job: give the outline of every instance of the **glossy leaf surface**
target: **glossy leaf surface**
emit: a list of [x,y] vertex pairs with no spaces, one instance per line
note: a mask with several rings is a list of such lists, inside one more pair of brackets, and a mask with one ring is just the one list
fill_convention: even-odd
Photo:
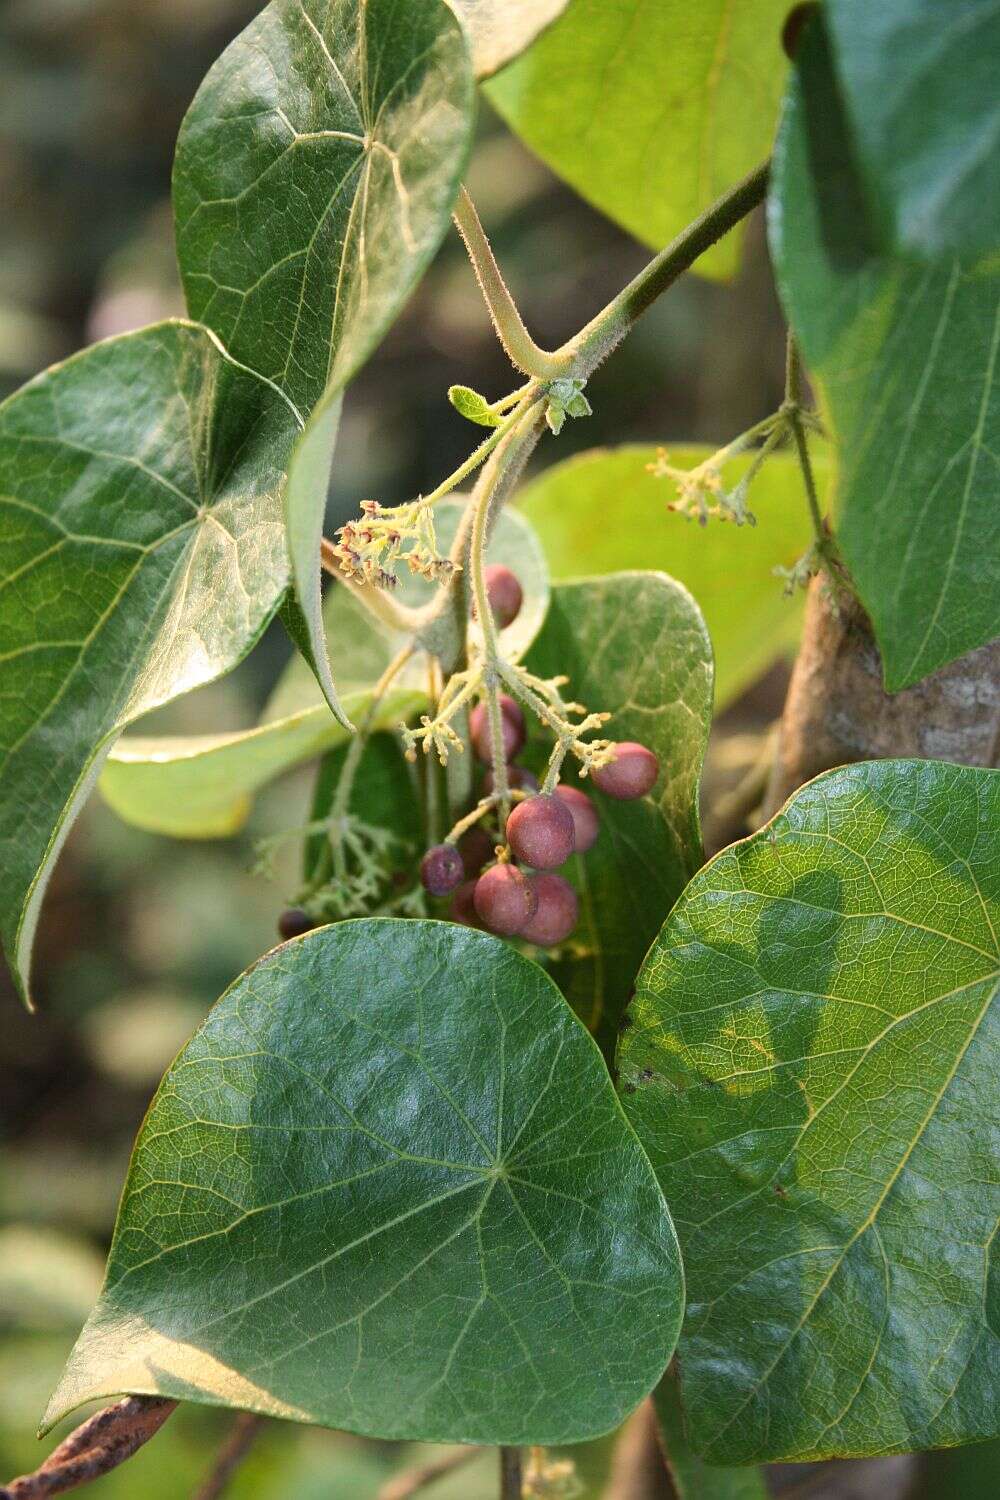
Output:
[[[690,590],[704,614],[716,658],[716,708],[723,708],[780,655],[795,648],[802,620],[802,597],[784,598],[782,583],[773,575],[774,566],[790,567],[809,545],[811,532],[801,478],[793,457],[782,452],[770,459],[750,490],[749,503],[758,523],[741,527],[713,522],[705,529],[665,510],[675,493],[667,479],[657,479],[646,470],[658,451],[648,445],[627,445],[590,451],[547,469],[521,492],[518,503],[540,536],[556,579],[637,567],[661,567]],[[670,446],[668,459],[679,468],[692,468],[711,455],[707,446]],[[829,468],[823,444],[814,443],[813,456],[818,482],[825,488]],[[731,486],[750,463],[745,455],[731,461],[722,472],[725,484]]]
[[473,63],[477,77],[489,77],[526,49],[544,29],[566,9],[568,0],[449,0],[466,25],[471,39]]
[[838,449],[838,534],[844,555],[877,632],[889,692],[899,690],[1000,633],[1000,603],[995,564],[1000,546],[1000,405],[1000,278],[996,261],[975,265],[945,260],[922,263],[882,255],[852,162],[849,130],[836,89],[823,28],[817,21],[805,32],[776,157],[771,214],[771,239],[782,299],[808,362],[822,384]]
[[[698,815],[698,790],[711,717],[712,685],[711,649],[703,620],[693,599],[681,585],[661,574],[633,572],[556,586],[545,627],[526,663],[541,678],[564,674],[570,679],[565,692],[594,711],[605,710],[613,716],[606,730],[608,737],[644,742],[660,759],[661,777],[648,798],[619,803],[595,790],[588,780],[579,784],[592,798],[601,819],[597,843],[583,856],[574,856],[561,872],[573,881],[580,894],[580,925],[549,969],[576,1011],[611,1054],[617,1027],[647,948],[702,857]],[[574,785],[573,762],[567,762],[563,779]]]
[[205,329],[171,322],[101,344],[37,378],[0,407],[0,538],[3,554],[0,630],[6,647],[0,667],[0,850],[0,901],[4,947],[19,984],[26,991],[31,946],[45,884],[63,839],[96,776],[103,747],[138,715],[230,670],[265,628],[288,582],[279,488],[297,428],[288,403],[272,386],[232,365]]
[[825,8],[836,65],[866,184],[892,244],[931,259],[950,254],[973,255],[991,252],[998,246],[997,207],[1000,202],[1000,94],[996,86],[996,64],[1000,51],[1000,3],[996,0],[951,0],[944,6],[932,0],[881,0],[876,6],[863,0],[831,0]]
[[671,1352],[680,1316],[682,1284],[673,1230],[651,1168],[626,1123],[595,1045],[542,971],[497,939],[449,924],[366,919],[325,928],[275,950],[236,982],[168,1072],[137,1141],[116,1229],[106,1286],[50,1406],[47,1422],[90,1397],[125,1390],[165,1393],[388,1437],[515,1442],[578,1440],[611,1429],[656,1382]]
[[[662,246],[769,154],[786,68],[779,35],[788,6],[785,0],[672,0],[573,0],[573,4],[518,61],[487,87],[490,99],[526,143],[589,201],[654,249]],[[737,265],[739,240],[735,233],[700,259],[696,267],[707,275],[728,276]]]
[[189,111],[179,137],[173,180],[178,254],[190,312],[215,330],[235,357],[279,383],[308,421],[292,460],[284,502],[295,597],[288,607],[292,636],[310,661],[332,710],[344,719],[323,642],[318,553],[343,389],[398,314],[444,235],[467,154],[472,124],[474,83],[463,27],[442,0],[366,0],[273,0],[211,68]]
[[650,952],[619,1056],[625,1108],[651,1156],[677,1224],[688,1278],[688,1314],[680,1351],[684,1401],[694,1448],[715,1464],[906,1451],[973,1441],[997,1434],[996,1373],[1000,1356],[1000,1280],[996,1250],[1000,1192],[996,1174],[1000,949],[1000,773],[919,761],[885,761],[836,770],[805,786],[765,830],[719,855],[691,883]]

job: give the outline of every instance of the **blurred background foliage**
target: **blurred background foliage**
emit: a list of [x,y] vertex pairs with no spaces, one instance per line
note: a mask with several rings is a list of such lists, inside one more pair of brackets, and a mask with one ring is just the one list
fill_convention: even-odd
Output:
[[[251,872],[256,838],[304,822],[311,774],[305,769],[261,796],[247,829],[236,839],[187,845],[125,827],[95,797],[69,840],[42,919],[36,965],[39,1014],[25,1016],[5,979],[0,1081],[0,1477],[34,1467],[40,1456],[33,1429],[73,1338],[95,1297],[131,1142],[153,1088],[168,1062],[231,980],[272,943],[290,864],[270,883]],[[208,65],[258,7],[250,0],[1,0],[0,31],[0,395],[90,341],[183,312],[172,247],[169,189],[173,144],[182,115]],[[783,392],[783,332],[758,217],[750,226],[741,273],[727,286],[686,276],[590,383],[593,419],[568,424],[557,451],[543,444],[537,468],[605,443],[722,442],[776,408]],[[470,451],[470,429],[446,402],[448,384],[467,381],[494,398],[510,388],[510,377],[456,236],[450,237],[408,309],[348,395],[330,500],[329,532],[371,495],[392,504],[430,487]],[[608,299],[646,259],[646,251],[566,189],[506,131],[484,100],[469,186],[530,327],[542,345],[554,346]],[[272,1423],[233,1484],[233,1497],[363,1500],[415,1452]],[[175,1497],[193,1492],[231,1418],[223,1413],[186,1407],[132,1463],[97,1484],[100,1496]],[[154,716],[157,730],[206,733],[253,724],[289,648],[274,628],[237,673]],[[780,709],[787,669],[779,662],[719,720],[709,787],[725,793],[752,765],[768,723]],[[494,1461],[488,1455],[433,1490],[443,1500],[495,1495]],[[970,1494],[978,1460],[968,1455],[943,1474],[937,1493]],[[578,1455],[592,1493],[600,1488],[610,1446],[603,1442]],[[669,567],[669,530],[686,524],[664,512],[655,563]]]

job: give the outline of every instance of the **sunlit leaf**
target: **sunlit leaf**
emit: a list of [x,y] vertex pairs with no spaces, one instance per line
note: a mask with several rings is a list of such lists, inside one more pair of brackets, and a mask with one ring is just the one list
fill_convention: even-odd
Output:
[[522,52],[566,7],[568,0],[449,0],[453,7],[463,19],[468,29],[472,46],[473,63],[478,78],[490,76]]
[[647,1160],[624,1119],[600,1055],[545,974],[499,939],[450,924],[363,919],[327,927],[274,951],[236,982],[168,1073],[140,1132],[122,1202],[105,1287],[48,1410],[48,1424],[82,1401],[120,1391],[159,1392],[387,1437],[520,1443],[578,1440],[610,1430],[657,1381],[674,1345],[683,1296],[671,1221]]
[[[589,201],[649,245],[658,249],[768,155],[776,123],[786,66],[779,39],[788,0],[680,0],[576,0],[520,59],[487,87],[490,99],[526,143]],[[696,268],[709,276],[729,276],[737,265],[740,237],[735,233],[700,259]]]
[[[716,660],[716,706],[722,708],[747,687],[779,656],[794,649],[801,627],[801,597],[788,599],[772,569],[791,566],[810,544],[811,531],[801,477],[795,459],[783,452],[770,458],[750,491],[749,502],[757,526],[711,523],[704,529],[665,509],[676,496],[667,480],[655,478],[646,468],[657,456],[653,446],[627,445],[583,453],[546,470],[520,493],[519,504],[541,538],[556,579],[641,567],[662,568],[690,589],[705,617]],[[670,445],[668,460],[679,468],[691,468],[710,456],[711,449],[702,446]],[[749,466],[749,456],[733,459],[722,472],[729,488]],[[823,445],[815,443],[813,455],[818,480],[825,489],[828,466]]]
[[714,1464],[910,1451],[998,1436],[996,1380],[1000,1347],[996,1098],[1000,1073],[997,990],[1000,973],[1000,773],[930,762],[884,760],[834,771],[805,786],[765,830],[719,855],[692,881],[650,952],[619,1053],[623,1098],[675,1215],[688,1281],[688,1313],[679,1355],[685,1411],[694,1448]]

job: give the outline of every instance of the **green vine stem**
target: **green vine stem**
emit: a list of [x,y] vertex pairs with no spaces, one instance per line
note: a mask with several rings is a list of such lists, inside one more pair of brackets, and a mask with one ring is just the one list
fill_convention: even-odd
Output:
[[542,350],[531,338],[504,280],[471,198],[465,188],[461,186],[454,211],[454,221],[464,242],[500,342],[515,368],[541,380],[554,378],[564,373],[564,362],[559,356]]

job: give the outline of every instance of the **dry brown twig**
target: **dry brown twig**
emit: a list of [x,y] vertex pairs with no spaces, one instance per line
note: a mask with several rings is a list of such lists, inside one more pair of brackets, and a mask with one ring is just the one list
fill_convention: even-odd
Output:
[[97,1413],[77,1428],[57,1446],[35,1473],[18,1477],[0,1491],[0,1500],[44,1500],[90,1482],[111,1471],[129,1458],[154,1435],[176,1408],[177,1402],[161,1398],[131,1396]]

